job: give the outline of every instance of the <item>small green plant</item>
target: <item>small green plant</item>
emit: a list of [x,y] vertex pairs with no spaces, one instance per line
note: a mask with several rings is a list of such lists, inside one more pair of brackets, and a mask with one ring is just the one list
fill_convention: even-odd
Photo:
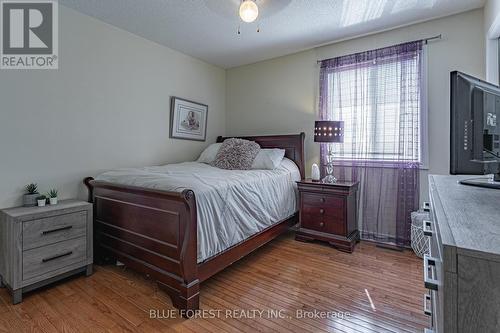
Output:
[[25,191],[26,189],[27,194],[38,194],[38,189],[37,184],[33,183],[32,183],[25,186]]
[[58,191],[55,189],[51,189],[47,194],[48,197],[51,198],[57,198],[58,196]]
[[36,198],[38,200],[45,200],[48,198],[44,195],[41,195]]

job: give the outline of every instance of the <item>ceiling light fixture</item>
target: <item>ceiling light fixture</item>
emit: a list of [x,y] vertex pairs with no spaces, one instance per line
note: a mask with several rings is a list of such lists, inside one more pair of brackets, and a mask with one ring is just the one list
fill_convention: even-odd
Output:
[[259,12],[259,10],[257,4],[252,0],[246,0],[241,3],[239,10],[239,13],[240,17],[244,22],[249,23],[253,22],[257,19]]

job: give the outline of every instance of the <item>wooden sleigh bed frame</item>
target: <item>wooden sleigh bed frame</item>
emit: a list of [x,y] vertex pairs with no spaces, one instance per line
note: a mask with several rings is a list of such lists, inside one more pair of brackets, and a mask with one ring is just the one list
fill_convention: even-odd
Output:
[[[169,192],[136,187],[119,185],[95,180],[89,177],[83,180],[89,191],[89,202],[93,202],[94,216],[94,261],[98,264],[112,263],[118,260],[134,270],[147,274],[156,280],[160,288],[171,297],[173,305],[181,311],[195,310],[199,308],[199,297],[200,283],[285,232],[298,221],[297,215],[275,224],[199,264],[197,262],[197,218],[196,199],[193,190],[185,190],[181,192]],[[285,156],[295,162],[300,170],[301,178],[304,179],[304,143],[305,133],[294,135],[256,136],[240,138],[256,141],[263,148],[281,148],[286,150]],[[216,142],[222,142],[228,138],[218,137]]]

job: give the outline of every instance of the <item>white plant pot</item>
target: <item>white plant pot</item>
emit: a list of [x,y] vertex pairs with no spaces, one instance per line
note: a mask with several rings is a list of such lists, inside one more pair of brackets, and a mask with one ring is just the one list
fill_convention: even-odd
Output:
[[46,199],[42,199],[44,200],[37,200],[38,206],[40,207],[44,207],[46,204]]
[[58,199],[56,196],[55,198],[51,198],[49,199],[50,201],[50,205],[56,205],[58,203]]

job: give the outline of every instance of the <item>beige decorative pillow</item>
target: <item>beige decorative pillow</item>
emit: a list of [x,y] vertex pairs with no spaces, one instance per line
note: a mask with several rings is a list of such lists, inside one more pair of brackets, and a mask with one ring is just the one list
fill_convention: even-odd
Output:
[[215,159],[210,165],[223,169],[234,170],[247,170],[252,168],[252,164],[260,149],[260,147],[256,142],[240,139],[232,138],[224,141],[218,151]]

